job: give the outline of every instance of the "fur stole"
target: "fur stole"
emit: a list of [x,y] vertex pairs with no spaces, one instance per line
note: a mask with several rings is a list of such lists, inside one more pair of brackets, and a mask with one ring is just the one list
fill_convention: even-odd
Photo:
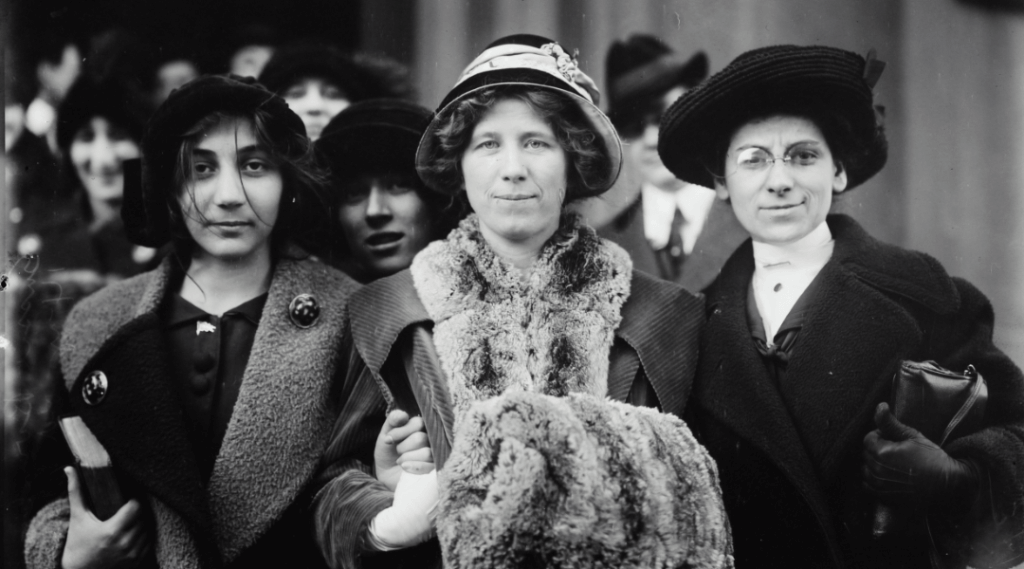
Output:
[[440,495],[437,529],[446,567],[453,569],[518,567],[674,569],[678,567],[725,569],[733,567],[731,535],[714,461],[678,417],[586,394],[558,398],[532,393],[510,393],[472,406],[456,435],[450,458],[438,475]]
[[574,393],[589,393],[603,398],[606,394],[610,347],[621,319],[621,307],[629,295],[632,264],[628,254],[618,246],[600,238],[573,213],[561,218],[560,228],[544,246],[527,280],[513,265],[497,256],[481,236],[477,215],[470,215],[444,240],[433,243],[417,255],[411,266],[412,279],[421,302],[434,322],[434,342],[448,382],[457,424],[471,403],[509,392],[534,392],[558,396]]

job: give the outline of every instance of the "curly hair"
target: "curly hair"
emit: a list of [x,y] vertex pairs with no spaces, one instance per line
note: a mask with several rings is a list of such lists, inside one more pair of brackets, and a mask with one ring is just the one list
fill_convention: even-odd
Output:
[[[748,107],[738,114],[713,138],[708,151],[701,159],[705,167],[717,181],[724,182],[726,157],[733,137],[744,125],[775,116],[791,116],[806,119],[815,125],[821,132],[839,171],[858,171],[864,163],[873,160],[871,150],[858,142],[859,138],[854,133],[852,124],[846,116],[808,98],[795,98],[785,101],[767,101],[762,104]],[[880,125],[876,127],[875,137],[885,143],[884,128]]]
[[193,154],[203,134],[225,121],[235,119],[250,121],[258,147],[268,153],[282,175],[283,189],[276,222],[271,233],[271,246],[274,256],[281,256],[292,242],[313,253],[318,253],[329,226],[332,208],[328,195],[328,175],[319,165],[310,140],[296,132],[271,132],[272,115],[263,110],[256,110],[251,117],[227,112],[214,112],[201,119],[184,132],[176,157],[173,186],[178,191],[166,193],[164,200],[170,215],[172,239],[175,250],[179,255],[189,255],[196,244],[185,223],[185,216],[178,198],[183,192],[191,195],[195,180],[195,172]]
[[550,89],[516,85],[503,85],[484,89],[455,103],[433,135],[437,140],[428,168],[452,194],[465,189],[461,162],[476,125],[497,102],[510,99],[524,102],[549,125],[568,159],[566,197],[563,206],[574,201],[600,194],[608,187],[610,174],[607,164],[611,158],[603,140],[579,106],[567,96]]

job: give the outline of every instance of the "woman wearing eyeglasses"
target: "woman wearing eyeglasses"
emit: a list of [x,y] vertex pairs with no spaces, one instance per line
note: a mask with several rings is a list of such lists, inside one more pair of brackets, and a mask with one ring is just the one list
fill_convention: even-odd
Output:
[[[1024,560],[1024,375],[992,342],[993,311],[988,299],[966,280],[951,278],[934,258],[874,240],[849,216],[828,214],[836,196],[859,186],[882,168],[887,158],[887,142],[874,110],[872,89],[882,64],[833,47],[773,46],[748,52],[672,105],[661,124],[659,152],[664,162],[681,180],[713,188],[719,198],[728,201],[751,238],[733,254],[707,293],[707,324],[695,386],[688,408],[691,425],[718,464],[726,508],[732,525],[737,567],[929,567],[931,554],[941,563],[991,567],[1015,566]],[[939,447],[896,419],[886,405],[894,374],[902,360],[930,360],[957,372],[973,364],[989,384],[985,426]],[[887,537],[873,538],[872,525],[879,500],[910,520]]]

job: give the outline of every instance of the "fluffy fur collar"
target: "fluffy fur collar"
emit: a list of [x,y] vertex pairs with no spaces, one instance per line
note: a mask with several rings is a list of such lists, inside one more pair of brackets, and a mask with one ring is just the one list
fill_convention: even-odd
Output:
[[629,295],[632,264],[628,254],[616,245],[598,237],[592,229],[582,224],[578,215],[563,216],[559,229],[543,248],[528,279],[522,279],[518,270],[494,253],[481,236],[477,216],[471,215],[443,241],[435,242],[417,255],[410,269],[418,296],[435,323],[434,340],[458,419],[471,403],[507,392],[524,391],[560,396],[570,393],[588,393],[602,397],[606,395],[610,349],[616,329],[621,321],[621,307]]

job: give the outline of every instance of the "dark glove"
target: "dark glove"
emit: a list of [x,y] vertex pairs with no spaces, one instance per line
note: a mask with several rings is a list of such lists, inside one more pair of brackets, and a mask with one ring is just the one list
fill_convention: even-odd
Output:
[[973,500],[977,492],[979,478],[978,465],[972,461],[953,458],[918,431],[899,422],[889,409],[888,404],[883,402],[878,405],[874,418],[877,429],[867,434],[864,439],[864,449],[863,482],[866,489],[884,499],[900,501],[912,500],[919,503],[927,501],[956,505],[967,504]]

